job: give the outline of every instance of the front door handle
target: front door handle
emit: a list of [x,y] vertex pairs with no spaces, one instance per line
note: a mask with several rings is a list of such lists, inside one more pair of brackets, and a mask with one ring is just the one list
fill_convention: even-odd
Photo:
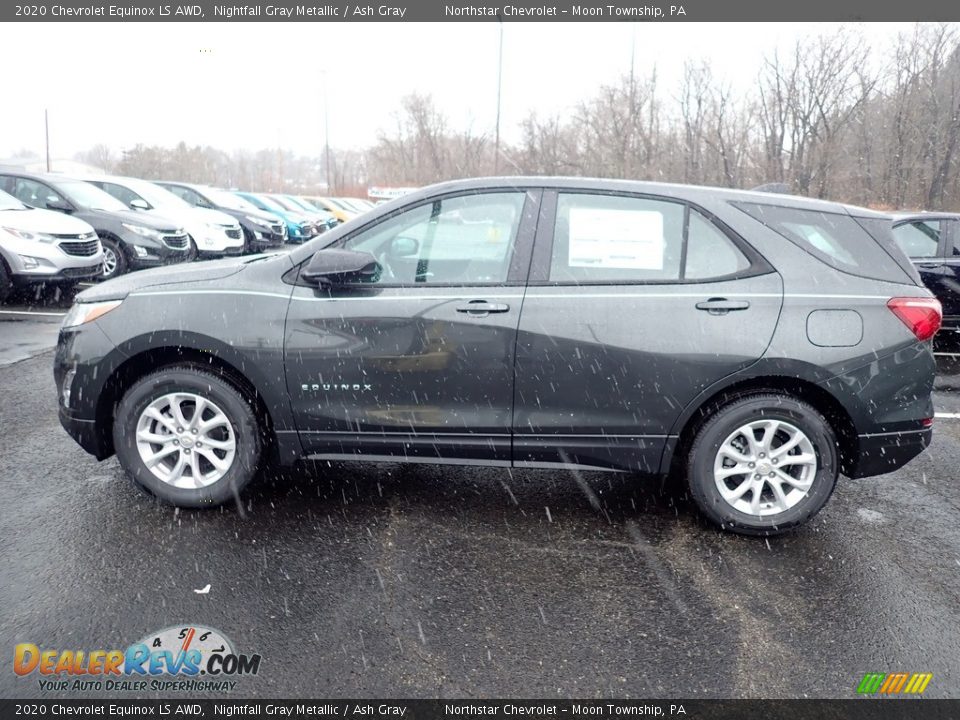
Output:
[[920,268],[926,268],[930,269],[939,267],[942,264],[938,262],[916,262],[916,266]]
[[457,312],[480,316],[484,316],[490,313],[501,313],[508,312],[510,308],[509,304],[499,303],[494,303],[484,300],[473,300],[456,307]]
[[751,304],[747,301],[729,300],[725,298],[711,298],[705,301],[698,302],[695,307],[699,310],[703,310],[714,315],[722,315],[734,311],[747,310]]

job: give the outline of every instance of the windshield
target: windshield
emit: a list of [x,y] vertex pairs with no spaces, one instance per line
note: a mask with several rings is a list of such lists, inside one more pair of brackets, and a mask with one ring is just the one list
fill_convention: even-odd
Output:
[[230,209],[248,212],[257,212],[259,209],[248,201],[237,195],[232,192],[222,190],[214,188],[205,188],[204,193],[215,205]]
[[69,199],[74,204],[83,208],[102,210],[112,212],[123,211],[127,209],[124,204],[104,191],[88,183],[81,181],[62,181],[57,184],[56,189]]
[[12,196],[0,190],[0,210],[24,210],[29,209],[27,206]]
[[256,198],[267,208],[274,211],[278,211],[282,212],[289,210],[274,200],[274,199],[264,195],[255,195]]
[[268,199],[272,200],[285,209],[292,211],[302,212],[303,208],[299,206],[290,198],[283,196],[270,196]]
[[133,192],[139,195],[151,205],[158,208],[165,207],[178,210],[191,209],[191,205],[174,194],[163,188],[152,183],[135,179],[130,179],[116,183],[126,187]]

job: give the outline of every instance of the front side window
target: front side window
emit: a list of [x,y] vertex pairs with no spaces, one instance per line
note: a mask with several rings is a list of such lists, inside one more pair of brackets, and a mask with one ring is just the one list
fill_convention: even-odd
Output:
[[102,189],[126,205],[131,207],[131,204],[134,200],[143,199],[128,189],[119,185],[112,183],[103,183]]
[[522,192],[503,192],[437,199],[406,211],[347,239],[342,247],[372,254],[383,267],[380,283],[404,285],[477,285],[500,284],[506,282],[525,197]]
[[18,199],[24,203],[31,206],[43,209],[47,208],[47,203],[54,203],[63,201],[59,194],[47,185],[33,180],[22,178],[17,178],[15,182],[12,194]]
[[932,258],[938,256],[941,228],[941,222],[937,220],[922,221],[918,220],[896,226],[893,230],[894,241],[909,258]]

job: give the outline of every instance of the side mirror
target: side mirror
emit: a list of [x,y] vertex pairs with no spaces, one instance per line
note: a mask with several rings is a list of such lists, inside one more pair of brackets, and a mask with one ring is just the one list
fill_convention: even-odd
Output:
[[46,209],[68,213],[72,212],[74,208],[64,199],[54,196],[48,196],[45,201],[45,205]]
[[400,258],[416,256],[419,250],[419,244],[418,240],[409,237],[400,236],[393,238],[390,244],[389,253],[389,257]]
[[330,248],[317,251],[301,273],[303,279],[311,284],[343,287],[376,283],[380,278],[382,267],[370,253]]
[[145,211],[150,209],[150,205],[144,200],[140,198],[137,198],[130,201],[129,206],[136,210],[141,210]]

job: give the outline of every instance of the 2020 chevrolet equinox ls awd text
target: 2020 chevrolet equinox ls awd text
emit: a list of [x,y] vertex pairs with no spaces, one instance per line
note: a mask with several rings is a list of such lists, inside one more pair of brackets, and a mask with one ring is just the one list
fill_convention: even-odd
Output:
[[289,465],[302,457],[477,464],[498,467],[585,468],[684,477],[699,508],[712,522],[740,533],[771,534],[798,526],[824,507],[840,473],[855,479],[893,471],[924,450],[932,438],[934,360],[930,341],[941,321],[940,307],[891,238],[889,217],[863,209],[801,198],[688,186],[559,178],[508,178],[450,182],[412,192],[289,252],[142,272],[85,290],[63,322],[55,363],[62,424],[81,446],[101,460],[115,453],[133,481],[164,501],[182,506],[215,506],[237,496],[265,460]]

